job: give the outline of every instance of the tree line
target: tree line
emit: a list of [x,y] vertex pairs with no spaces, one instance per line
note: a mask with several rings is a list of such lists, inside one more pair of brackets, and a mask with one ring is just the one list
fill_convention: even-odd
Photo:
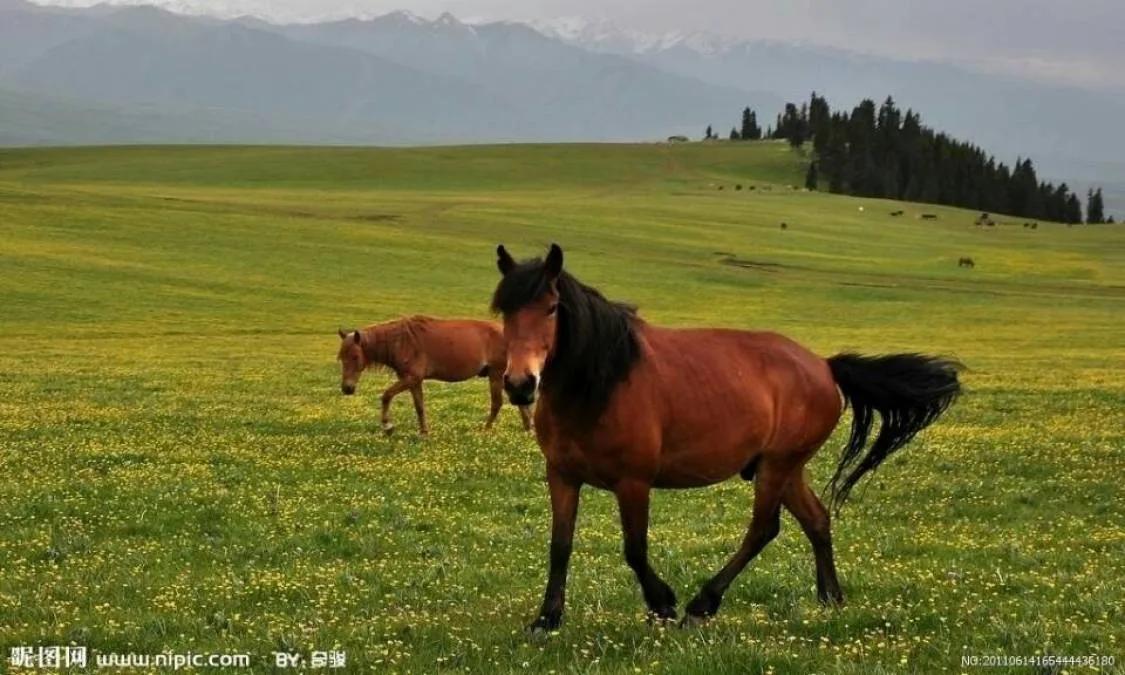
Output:
[[[797,149],[810,142],[813,151],[806,178],[806,187],[813,190],[825,186],[834,193],[942,204],[1021,217],[1073,223],[1084,222],[1081,200],[1064,182],[1057,185],[1039,179],[1031,159],[1021,158],[1010,168],[977,146],[924,126],[919,114],[909,109],[901,111],[890,96],[878,107],[872,99],[863,100],[849,112],[831,110],[826,99],[814,93],[806,104],[787,103],[773,125],[763,132],[752,109],[743,109],[741,126],[731,128],[730,140],[784,139]],[[1087,192],[1086,223],[1114,222],[1105,216],[1101,188]],[[708,126],[707,138],[717,138]]]

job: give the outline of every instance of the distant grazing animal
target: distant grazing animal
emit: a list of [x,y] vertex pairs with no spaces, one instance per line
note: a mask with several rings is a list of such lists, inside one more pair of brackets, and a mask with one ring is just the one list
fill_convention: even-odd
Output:
[[964,267],[975,268],[975,263],[971,257],[961,257],[958,261],[959,267]]
[[743,188],[744,187],[740,184],[736,184],[735,187],[736,191],[741,191]]
[[1031,225],[1031,229],[1037,229],[1038,225],[1038,223],[1037,222],[1033,222]]
[[928,213],[923,213],[922,215],[921,213],[921,218],[927,220],[937,219],[937,215],[936,214]]
[[671,143],[681,143],[688,142],[688,137],[681,135],[672,135],[667,138],[667,141]]
[[[854,410],[851,435],[830,482],[831,501],[838,509],[856,482],[938,418],[959,395],[958,363],[919,354],[864,356],[848,353],[822,359],[790,339],[774,333],[716,329],[670,329],[647,324],[631,306],[610,301],[563,270],[563,250],[554,244],[545,258],[517,263],[501,245],[497,251],[501,279],[493,295],[492,308],[502,314],[509,353],[504,387],[512,403],[528,406],[536,401],[535,433],[546,460],[552,519],[548,580],[542,605],[531,631],[554,630],[562,621],[565,587],[581,487],[586,484],[614,492],[620,510],[626,561],[635,573],[650,613],[663,621],[677,618],[675,593],[649,565],[647,537],[651,489],[700,487],[719,483],[737,474],[756,483],[750,525],[738,551],[685,607],[685,623],[701,622],[717,612],[725,592],[741,571],[779,532],[782,506],[801,524],[814,549],[818,597],[823,603],[843,601],[833,559],[829,513],[809,485],[804,466],[839,424],[845,401]],[[877,412],[883,421],[871,448],[863,452]]]
[[752,185],[751,185],[746,189],[753,191],[751,190],[756,190],[756,186]]
[[788,226],[786,222],[781,222],[780,225],[780,229],[785,230],[789,227]]
[[[491,409],[485,428],[492,426],[503,403],[502,387],[507,358],[503,333],[499,326],[491,322],[472,320],[444,320],[421,316],[415,316],[351,331],[339,330],[341,342],[337,358],[342,366],[341,391],[347,396],[355,393],[358,380],[364,370],[380,366],[392,370],[399,379],[382,393],[381,421],[384,431],[391,433],[394,427],[389,418],[389,408],[394,397],[405,391],[411,391],[421,434],[426,435],[428,430],[423,400],[423,381],[429,379],[450,382],[460,382],[476,377],[488,377],[490,381]],[[530,429],[530,412],[527,406],[520,406],[520,412],[525,429]]]
[[898,216],[902,216],[905,212],[902,210],[891,211],[890,215],[893,216],[897,217]]
[[724,187],[723,185],[719,185],[717,189],[720,190],[720,191],[724,189]]

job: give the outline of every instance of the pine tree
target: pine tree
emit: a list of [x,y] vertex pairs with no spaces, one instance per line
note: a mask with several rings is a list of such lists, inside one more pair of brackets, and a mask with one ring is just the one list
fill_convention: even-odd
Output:
[[742,115],[741,130],[741,138],[745,140],[754,140],[755,136],[753,127],[755,126],[753,119],[754,119],[754,114],[748,106],[743,111]]
[[708,125],[705,132],[705,140],[710,140],[714,137],[712,127],[711,125]]
[[1073,224],[1079,224],[1083,222],[1082,211],[1080,200],[1077,194],[1071,193],[1067,201],[1064,221]]
[[732,127],[729,136],[729,140],[736,141],[742,139],[737,128]]
[[1100,224],[1105,222],[1104,211],[1104,206],[1101,187],[1096,190],[1088,190],[1087,201],[1087,223],[1092,224]]
[[819,153],[823,152],[827,144],[831,119],[831,115],[827,100],[813,92],[810,99],[808,113],[809,134],[813,142],[814,152]]
[[810,190],[818,190],[818,174],[817,163],[813,160],[809,165],[805,181],[805,187]]

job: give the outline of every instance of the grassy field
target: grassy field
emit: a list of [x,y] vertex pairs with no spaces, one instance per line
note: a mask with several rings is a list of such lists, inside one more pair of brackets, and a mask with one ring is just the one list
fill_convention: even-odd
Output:
[[[804,192],[799,159],[782,143],[367,149],[153,147],[0,151],[0,646],[78,645],[104,652],[249,652],[256,672],[272,671],[271,651],[345,650],[348,671],[850,673],[966,671],[961,657],[1102,655],[1125,660],[1125,228],[1042,225],[1033,231],[1002,217],[995,228],[977,228],[968,211]],[[640,594],[622,558],[616,510],[610,494],[584,490],[563,630],[544,639],[525,636],[545,580],[548,508],[541,455],[509,407],[492,434],[481,431],[488,401],[484,382],[426,386],[433,435],[419,440],[406,397],[393,410],[400,431],[388,439],[377,428],[377,396],[388,376],[368,376],[355,398],[340,397],[336,330],[413,313],[487,317],[498,241],[518,255],[539,254],[551,240],[564,245],[570,271],[614,298],[636,301],[649,321],[679,325],[717,325],[780,330],[822,353],[926,351],[963,359],[968,393],[943,420],[869,478],[835,522],[836,558],[849,604],[835,611],[816,605],[812,554],[796,523],[784,515],[781,535],[734,584],[717,619],[699,630],[647,626]],[[655,494],[651,546],[654,564],[685,601],[737,546],[748,518],[751,488],[737,479],[712,489]],[[842,444],[845,424],[811,466],[822,486]],[[975,270],[957,268],[960,256],[975,258]]]

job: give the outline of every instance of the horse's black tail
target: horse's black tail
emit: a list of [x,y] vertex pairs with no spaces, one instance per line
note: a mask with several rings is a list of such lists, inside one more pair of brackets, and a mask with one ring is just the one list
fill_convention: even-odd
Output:
[[[962,366],[955,361],[917,354],[900,354],[880,356],[862,356],[845,352],[827,360],[834,377],[853,413],[853,422],[850,438],[842,453],[835,472],[828,485],[832,505],[837,511],[842,506],[856,482],[867,473],[875,469],[889,456],[907,443],[921,430],[936,420],[954,401],[962,390],[957,375]],[[869,450],[861,457],[872,427],[875,412],[879,413],[882,423],[877,437]]]

